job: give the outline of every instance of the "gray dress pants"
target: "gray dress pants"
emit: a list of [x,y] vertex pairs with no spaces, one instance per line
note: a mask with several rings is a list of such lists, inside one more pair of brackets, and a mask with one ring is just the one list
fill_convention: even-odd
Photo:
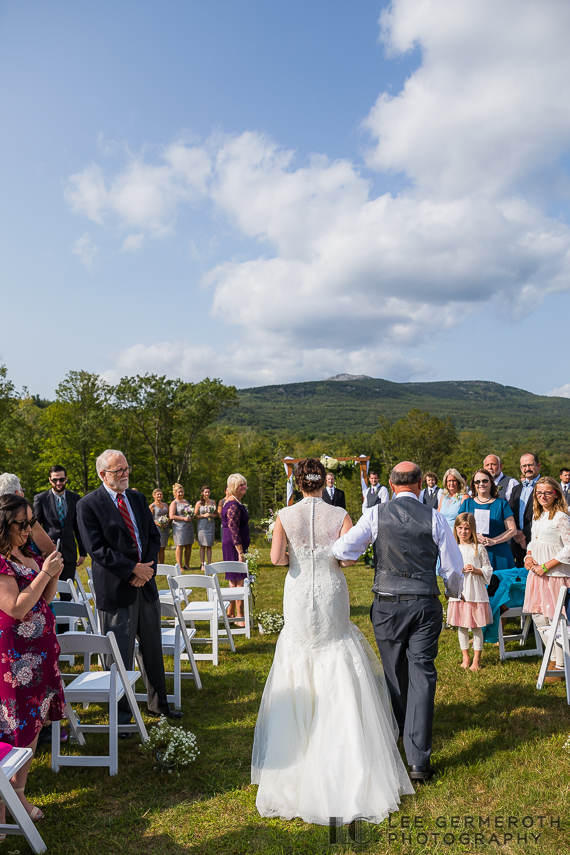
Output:
[[435,693],[437,674],[434,661],[438,651],[438,640],[442,627],[442,607],[438,597],[421,597],[416,600],[406,600],[398,602],[382,601],[375,597],[370,614],[377,643],[394,712],[404,744],[408,765],[429,766],[431,751]]
[[[167,699],[160,621],[160,601],[149,602],[140,588],[136,588],[136,600],[132,605],[112,611],[99,611],[101,631],[104,635],[110,631],[114,632],[118,647],[127,670],[133,670],[134,663],[135,640],[138,639],[143,668],[142,674],[147,690],[147,704],[149,712],[157,714],[167,714],[170,709]],[[126,723],[130,722],[131,711],[127,700],[124,696],[119,702],[119,723]],[[109,668],[111,664],[106,662],[105,667]]]

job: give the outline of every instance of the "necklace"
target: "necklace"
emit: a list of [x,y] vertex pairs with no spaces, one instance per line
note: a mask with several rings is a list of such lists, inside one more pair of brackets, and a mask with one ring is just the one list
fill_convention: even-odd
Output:
[[478,497],[475,500],[476,503],[482,504],[486,504],[491,502],[495,500],[491,496],[487,499],[482,499]]

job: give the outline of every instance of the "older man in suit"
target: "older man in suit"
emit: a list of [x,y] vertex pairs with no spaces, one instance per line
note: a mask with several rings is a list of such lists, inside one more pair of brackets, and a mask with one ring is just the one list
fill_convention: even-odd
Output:
[[[66,488],[68,480],[65,468],[60,465],[55,465],[50,468],[48,479],[51,485],[51,489],[36,495],[33,502],[34,516],[53,542],[60,541],[60,550],[64,563],[64,567],[59,580],[71,580],[75,578],[76,567],[81,566],[87,554],[82,541],[76,517],[76,510],[80,495]],[[62,599],[71,599],[71,594],[60,594]]]
[[[127,668],[133,668],[135,640],[138,639],[147,693],[148,712],[178,719],[183,714],[171,709],[167,701],[160,621],[160,608],[155,577],[160,541],[159,533],[143,495],[137,491],[128,489],[130,468],[123,453],[109,448],[98,457],[96,465],[102,484],[98,489],[82,498],[76,507],[81,536],[92,559],[93,579],[102,633],[114,632],[120,652]],[[132,713],[124,697],[119,703],[119,724],[130,723]]]
[[528,453],[521,456],[520,461],[520,466],[522,477],[522,484],[517,484],[512,491],[509,503],[514,515],[517,531],[511,541],[511,549],[516,567],[523,568],[527,546],[531,539],[531,532],[533,516],[533,493],[536,483],[540,477],[541,464],[537,455],[533,453]]
[[564,467],[559,470],[560,484],[563,495],[566,501],[567,506],[570,506],[570,468]]

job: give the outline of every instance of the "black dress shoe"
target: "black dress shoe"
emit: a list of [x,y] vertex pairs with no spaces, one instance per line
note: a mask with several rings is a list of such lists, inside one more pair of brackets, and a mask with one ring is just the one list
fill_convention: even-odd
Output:
[[421,782],[428,782],[436,773],[435,769],[431,765],[423,766],[419,766],[411,765],[409,768],[409,776],[412,781]]
[[118,738],[122,740],[127,740],[132,738],[134,733],[130,732],[121,732],[123,733],[119,733]]
[[166,718],[180,719],[183,717],[183,713],[172,708],[169,708],[168,712],[159,712],[148,710],[148,715],[158,717],[163,716]]

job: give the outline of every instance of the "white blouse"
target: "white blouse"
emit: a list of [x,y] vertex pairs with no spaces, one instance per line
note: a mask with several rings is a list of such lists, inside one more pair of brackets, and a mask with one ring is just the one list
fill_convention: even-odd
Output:
[[459,548],[462,554],[464,566],[471,564],[473,567],[482,571],[482,576],[470,572],[464,574],[464,580],[462,593],[465,601],[477,603],[483,602],[489,602],[486,586],[489,582],[493,573],[493,569],[489,559],[487,551],[483,545],[477,545],[477,553],[473,544],[459,544]]
[[549,517],[549,511],[544,511],[540,517],[532,522],[531,540],[526,549],[538,564],[542,564],[554,559],[561,563],[552,570],[549,570],[547,575],[553,577],[570,577],[570,516],[562,511],[557,511],[551,521]]

